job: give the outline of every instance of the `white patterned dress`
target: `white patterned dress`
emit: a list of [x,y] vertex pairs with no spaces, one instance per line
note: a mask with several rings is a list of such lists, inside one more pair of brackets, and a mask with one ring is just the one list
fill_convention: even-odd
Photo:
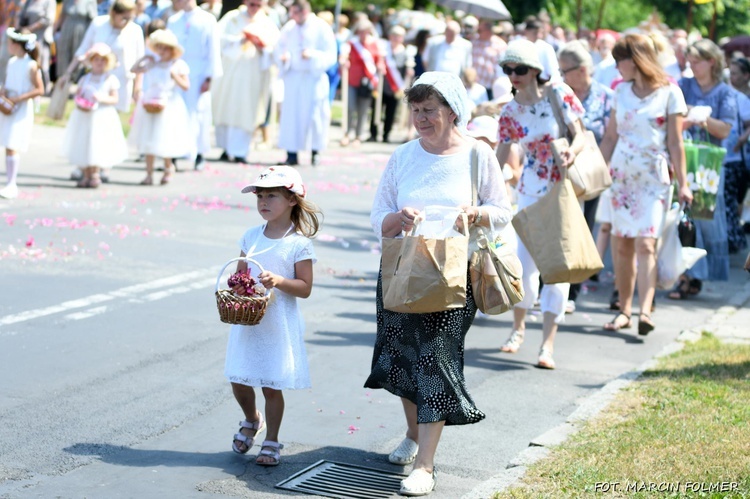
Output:
[[[311,387],[306,350],[303,339],[304,323],[296,298],[274,288],[274,296],[259,324],[255,326],[231,325],[225,364],[225,375],[230,382],[256,387],[266,387],[278,390],[287,389],[302,389]],[[316,261],[313,245],[311,240],[299,234],[292,234],[281,239],[269,239],[263,233],[265,224],[248,230],[239,242],[242,251],[257,260],[265,269],[290,279],[295,277],[294,263],[306,260]],[[257,277],[259,270],[255,264],[248,263],[252,276]]]
[[635,95],[632,90],[633,82],[622,82],[615,90],[614,112],[617,122],[618,140],[610,163],[613,181],[610,191],[611,220],[614,235],[627,238],[644,237],[659,237],[664,216],[670,181],[669,176],[669,159],[667,147],[667,124],[669,115],[687,113],[687,108],[682,93],[676,85],[671,84],[661,87],[642,99]]

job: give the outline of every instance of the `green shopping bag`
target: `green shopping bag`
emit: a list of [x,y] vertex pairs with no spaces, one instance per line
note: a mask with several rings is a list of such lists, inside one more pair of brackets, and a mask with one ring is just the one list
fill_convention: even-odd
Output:
[[720,181],[721,168],[726,152],[725,148],[706,142],[690,140],[684,140],[684,147],[687,170],[687,181],[694,197],[691,207],[693,218],[698,219],[713,220],[716,202]]

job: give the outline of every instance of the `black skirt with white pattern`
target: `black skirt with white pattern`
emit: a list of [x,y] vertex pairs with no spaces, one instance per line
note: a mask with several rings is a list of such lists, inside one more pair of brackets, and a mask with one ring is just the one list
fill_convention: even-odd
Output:
[[469,277],[467,277],[467,299],[465,308],[422,314],[405,314],[383,309],[382,270],[378,277],[376,301],[377,333],[370,376],[365,383],[364,387],[377,389],[382,388],[417,405],[417,423],[428,423],[444,421],[446,425],[472,424],[480,421],[486,417],[475,405],[466,388],[464,374],[464,340],[477,312]]

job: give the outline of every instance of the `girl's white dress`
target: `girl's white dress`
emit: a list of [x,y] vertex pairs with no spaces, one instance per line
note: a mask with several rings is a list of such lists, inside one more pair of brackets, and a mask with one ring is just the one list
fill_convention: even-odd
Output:
[[[29,147],[34,119],[33,101],[27,99],[17,105],[13,113],[9,115],[0,113],[0,146],[19,152],[26,152]],[[29,92],[34,88],[31,78],[31,69],[37,66],[35,61],[27,55],[21,58],[11,57],[7,66],[5,84],[6,93],[9,97],[16,96]]]
[[[71,164],[82,167],[91,166],[97,166],[103,168],[109,168],[127,159],[128,152],[120,118],[115,106],[110,104],[106,105],[98,104],[95,108],[89,111],[82,111],[76,107],[73,111],[67,124],[63,146],[63,154]],[[82,78],[78,85],[79,89],[78,94],[92,102],[94,95],[109,95],[112,89],[122,91],[119,80],[111,73],[96,75],[89,73]]]
[[[149,154],[160,157],[173,158],[186,157],[194,145],[191,139],[189,116],[183,99],[177,89],[176,84],[170,73],[173,67],[177,73],[185,75],[189,74],[189,69],[186,63],[181,59],[167,62],[158,62],[145,72],[143,82],[143,92],[141,100],[137,105],[134,113],[133,124],[128,139],[129,144],[141,154]],[[148,113],[143,106],[143,102],[158,101],[164,103],[164,109],[157,113]]]
[[[267,387],[278,390],[307,388],[311,386],[305,345],[303,340],[304,323],[296,298],[274,288],[274,296],[259,324],[255,326],[232,325],[228,342],[225,367],[225,375],[230,382],[256,387]],[[287,278],[295,278],[294,263],[306,260],[316,261],[312,241],[300,234],[292,234],[281,239],[269,239],[263,233],[265,225],[248,229],[240,241],[241,250],[256,260],[266,269]],[[256,265],[248,262],[252,275],[256,278],[260,271]]]

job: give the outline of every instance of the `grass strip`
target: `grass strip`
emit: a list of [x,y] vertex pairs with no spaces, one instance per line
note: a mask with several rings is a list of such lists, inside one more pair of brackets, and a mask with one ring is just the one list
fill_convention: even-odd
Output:
[[544,497],[671,497],[750,498],[750,345],[727,344],[704,332],[700,340],[669,356],[659,360],[658,365],[618,395],[610,406],[559,447],[554,448],[548,457],[530,466],[520,485],[502,493],[496,493],[492,499]]

